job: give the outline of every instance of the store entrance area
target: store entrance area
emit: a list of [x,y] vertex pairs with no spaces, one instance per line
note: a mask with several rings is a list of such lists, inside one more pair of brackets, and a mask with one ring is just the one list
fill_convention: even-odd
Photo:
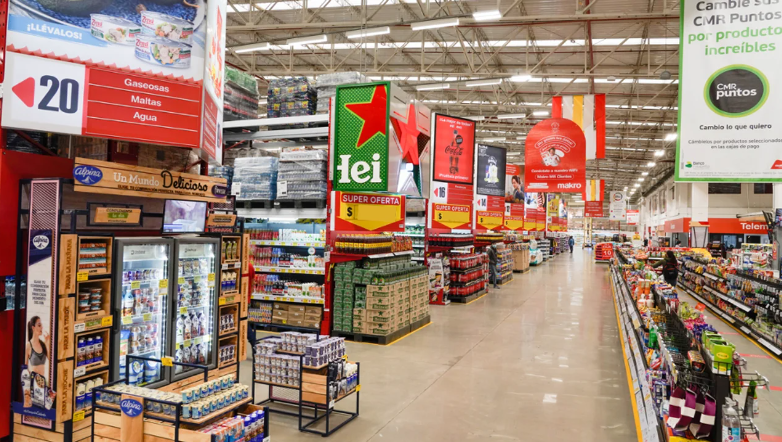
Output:
[[[347,342],[349,358],[361,361],[361,417],[339,431],[337,437],[344,442],[444,441],[449,440],[493,441],[502,440],[569,440],[610,442],[635,440],[636,432],[606,263],[595,263],[591,251],[578,248],[573,254],[564,254],[471,303],[431,307],[431,325],[386,347]],[[296,419],[276,415],[271,424],[275,439],[288,442],[321,439],[298,431]],[[251,365],[248,359],[241,368],[242,383],[250,384]]]

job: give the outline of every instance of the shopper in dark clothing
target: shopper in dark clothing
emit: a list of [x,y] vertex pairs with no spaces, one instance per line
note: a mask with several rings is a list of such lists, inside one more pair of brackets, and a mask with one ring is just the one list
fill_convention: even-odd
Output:
[[493,245],[488,248],[489,265],[490,271],[491,281],[495,289],[499,288],[498,283],[497,260],[497,254],[494,245]]
[[671,286],[676,287],[676,285],[678,274],[678,262],[673,252],[669,250],[666,254],[665,258],[661,261],[658,261],[651,266],[653,267],[657,267],[661,265],[663,266],[662,274],[666,282]]
[[571,235],[568,240],[569,250],[570,248],[570,253],[573,253],[575,241],[573,237]]

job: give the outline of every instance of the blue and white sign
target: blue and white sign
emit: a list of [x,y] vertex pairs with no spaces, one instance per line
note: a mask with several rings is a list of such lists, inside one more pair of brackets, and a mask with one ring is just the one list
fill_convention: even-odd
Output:
[[129,417],[136,417],[142,414],[143,410],[143,406],[138,400],[130,398],[125,398],[120,401],[120,408],[123,414]]
[[85,185],[93,185],[99,182],[103,178],[103,173],[101,169],[93,166],[87,165],[80,165],[75,167],[73,173],[74,179],[81,183]]

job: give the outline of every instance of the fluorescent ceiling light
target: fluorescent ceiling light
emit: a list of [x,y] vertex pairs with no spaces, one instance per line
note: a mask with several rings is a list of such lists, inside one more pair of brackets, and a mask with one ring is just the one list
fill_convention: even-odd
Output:
[[487,11],[481,11],[473,13],[473,19],[477,21],[483,21],[494,20],[502,18],[502,15],[499,10],[491,10]]
[[269,42],[261,42],[259,43],[255,43],[246,45],[238,46],[231,48],[233,52],[238,54],[269,49]]
[[665,152],[663,152],[665,151],[661,149],[656,151],[655,151],[654,155],[657,157],[663,156]]
[[639,183],[638,183],[634,184],[635,189],[636,188],[638,188],[642,185]]
[[521,155],[521,152],[509,152],[505,155],[510,156],[517,156]]
[[487,142],[491,142],[506,141],[506,138],[504,137],[499,137],[497,138],[488,138],[480,140],[478,141]]
[[525,118],[526,114],[521,113],[523,114],[504,114],[496,115],[497,119],[510,119]]
[[469,81],[464,84],[468,87],[473,87],[486,86],[497,85],[501,84],[502,80],[503,79],[491,79],[489,80],[485,80]]
[[510,77],[510,81],[515,82],[525,82],[529,81],[532,77],[530,75],[522,74],[523,75],[518,75]]
[[640,178],[639,176],[638,181],[641,182],[645,181],[645,178],[641,177]]
[[628,189],[628,186],[626,186],[622,189],[625,191],[629,190]]
[[541,111],[534,111],[533,114],[535,116],[547,116],[549,115],[549,111],[545,110]]
[[415,23],[410,24],[412,31],[441,28],[444,27],[458,26],[460,22],[459,18],[448,18],[446,19],[432,20]]
[[667,133],[665,137],[665,141],[672,141],[676,140],[677,136],[677,134],[675,133]]
[[657,164],[654,162],[649,162],[647,165],[647,167],[653,167]]
[[515,139],[519,140],[526,140],[526,137],[524,136],[520,136]]
[[439,83],[441,84],[436,84],[422,85],[416,86],[416,90],[421,91],[434,90],[447,89],[451,86],[447,83]]
[[481,121],[485,120],[486,117],[484,116],[466,116],[465,119],[468,119],[474,121]]
[[286,42],[289,45],[303,45],[320,43],[324,43],[328,41],[328,37],[325,35],[315,35],[317,36],[312,36],[297,38],[288,39]]
[[649,172],[642,172],[642,176],[648,176],[649,174]]
[[350,39],[363,38],[374,36],[390,34],[390,27],[386,26],[384,27],[380,27],[363,29],[345,32],[345,36]]

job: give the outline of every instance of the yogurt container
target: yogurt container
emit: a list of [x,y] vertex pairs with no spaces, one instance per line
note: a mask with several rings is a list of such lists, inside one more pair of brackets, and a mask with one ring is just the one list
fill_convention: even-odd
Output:
[[185,69],[190,67],[191,59],[191,48],[189,45],[149,35],[137,35],[136,41],[135,52],[135,57],[149,63],[168,67]]
[[177,42],[191,44],[194,27],[193,23],[177,17],[146,10],[141,13],[141,23],[142,33],[146,35],[151,35]]
[[113,44],[130,45],[135,44],[136,36],[141,33],[141,27],[135,23],[121,18],[100,14],[90,14],[91,22],[91,34],[96,38]]

